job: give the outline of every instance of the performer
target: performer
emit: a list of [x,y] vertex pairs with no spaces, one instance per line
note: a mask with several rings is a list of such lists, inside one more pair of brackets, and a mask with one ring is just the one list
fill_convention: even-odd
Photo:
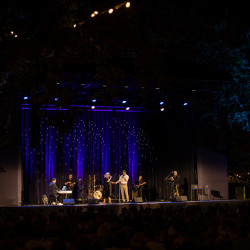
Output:
[[123,202],[125,202],[125,201],[124,192],[126,197],[127,202],[129,202],[128,188],[127,184],[129,179],[129,177],[126,173],[126,170],[124,170],[123,169],[122,174],[117,182],[115,182],[115,184],[120,183],[120,188]]
[[138,179],[135,183],[135,188],[137,192],[137,197],[142,197],[143,187],[144,184],[145,186],[146,182],[142,179],[142,175],[139,175]]
[[174,171],[173,174],[174,175],[170,177],[170,180],[172,183],[171,198],[174,198],[175,196],[179,196],[179,192],[180,180],[180,176],[179,176],[177,171]]
[[79,178],[79,179],[74,186],[72,191],[72,195],[75,200],[77,203],[85,201],[84,200],[86,195],[85,194],[85,189],[84,184],[81,178]]
[[56,178],[53,178],[50,184],[49,185],[49,199],[50,203],[55,201],[56,200],[55,195],[58,195],[58,192],[56,191],[61,190],[57,187],[56,182]]
[[103,201],[104,205],[106,203],[106,199],[108,199],[108,203],[112,204],[111,203],[111,184],[114,182],[111,182],[112,177],[108,171],[104,176],[104,185],[103,196],[104,200]]
[[73,190],[73,188],[76,182],[74,181],[73,180],[73,175],[71,174],[69,174],[69,178],[66,180],[65,184],[67,188],[67,190]]

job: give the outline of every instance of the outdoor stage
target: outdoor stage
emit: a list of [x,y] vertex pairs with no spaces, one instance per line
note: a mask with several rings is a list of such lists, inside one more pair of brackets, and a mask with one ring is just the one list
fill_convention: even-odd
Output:
[[231,207],[238,207],[245,204],[245,205],[250,204],[250,199],[245,200],[219,200],[197,201],[173,202],[154,202],[132,203],[119,203],[105,204],[101,203],[95,204],[86,204],[64,205],[33,205],[15,206],[9,207],[5,206],[0,208],[1,210],[10,209],[22,209],[33,210],[34,212],[43,210],[47,214],[52,213],[50,212],[57,211],[63,213],[69,210],[79,210],[79,208],[83,212],[90,210],[94,210],[96,212],[105,210],[105,208],[111,209],[115,214],[120,214],[124,208],[128,209],[132,207],[136,207],[137,209],[144,208],[142,209],[151,208],[149,209],[164,208],[171,207],[175,209],[176,208],[192,206],[201,206],[203,210],[213,206],[223,206],[227,205]]

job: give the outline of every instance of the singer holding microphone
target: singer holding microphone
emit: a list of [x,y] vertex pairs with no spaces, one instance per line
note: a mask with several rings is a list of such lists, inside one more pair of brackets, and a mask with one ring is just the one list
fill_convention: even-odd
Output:
[[114,182],[111,182],[112,177],[108,171],[104,176],[104,187],[103,194],[104,200],[103,198],[103,203],[106,204],[106,199],[108,199],[108,203],[112,204],[111,203],[111,184]]
[[128,184],[129,177],[126,173],[126,170],[124,170],[123,169],[122,174],[117,182],[115,182],[115,184],[120,183],[120,186],[121,194],[123,202],[125,202],[125,201],[124,192],[126,197],[127,202],[129,202],[128,187],[127,182]]

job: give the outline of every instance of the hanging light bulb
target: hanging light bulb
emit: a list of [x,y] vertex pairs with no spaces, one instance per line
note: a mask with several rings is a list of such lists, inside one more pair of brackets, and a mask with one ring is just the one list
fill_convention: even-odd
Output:
[[125,8],[129,8],[131,4],[129,3],[131,2],[126,2],[125,6],[127,7]]
[[111,8],[110,10],[109,8],[109,12],[108,10],[109,14],[112,14],[114,10]]

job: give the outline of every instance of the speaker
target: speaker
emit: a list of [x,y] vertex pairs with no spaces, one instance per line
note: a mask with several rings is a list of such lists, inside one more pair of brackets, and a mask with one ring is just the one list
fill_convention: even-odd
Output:
[[178,201],[176,202],[181,201],[187,201],[187,196],[176,196],[175,199],[175,201]]
[[142,203],[143,201],[142,197],[134,197],[132,201],[132,202],[137,203]]
[[88,199],[87,203],[90,204],[98,204],[99,203],[99,199],[91,198],[89,199]]
[[74,205],[75,204],[75,200],[73,199],[63,199],[63,204],[66,205]]

